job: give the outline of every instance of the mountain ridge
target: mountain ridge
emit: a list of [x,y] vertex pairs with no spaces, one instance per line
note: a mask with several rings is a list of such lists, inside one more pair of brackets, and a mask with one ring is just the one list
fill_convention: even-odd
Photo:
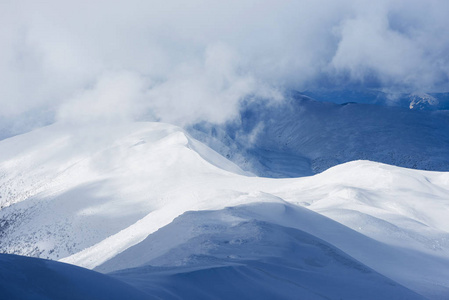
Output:
[[[442,298],[449,292],[449,288],[442,278],[449,276],[449,224],[446,217],[449,212],[449,178],[447,172],[420,171],[360,160],[338,165],[314,176],[279,179],[256,177],[243,171],[233,163],[191,137],[178,127],[160,123],[119,124],[113,129],[97,127],[74,128],[56,124],[28,134],[0,142],[0,153],[5,153],[0,164],[2,203],[10,203],[0,209],[1,238],[1,252],[55,259],[91,269],[104,267],[137,246],[159,259],[170,252],[179,251],[178,258],[201,257],[202,253],[214,260],[219,258],[212,252],[204,252],[193,241],[204,233],[198,229],[191,240],[169,241],[170,235],[164,238],[158,233],[177,223],[176,219],[187,212],[220,216],[224,220],[210,240],[222,240],[227,230],[240,223],[259,221],[274,228],[293,228],[322,240],[378,273],[419,294],[436,299]],[[104,273],[134,266],[141,267],[142,261],[134,265],[126,258],[120,268],[103,269]],[[161,246],[157,249],[145,246],[144,240],[156,237]],[[247,251],[243,242],[236,251]],[[194,252],[183,250],[183,243]],[[217,243],[217,250],[227,244]],[[177,267],[172,265],[174,274],[178,274]],[[266,243],[273,244],[273,239],[267,238]],[[131,255],[138,258],[145,255]],[[246,280],[256,280],[250,276]]]
[[355,160],[369,160],[409,168],[438,171],[449,171],[449,111],[415,111],[403,108],[366,104],[351,103],[343,105],[316,101],[302,95],[295,94],[278,103],[249,102],[243,105],[238,118],[223,125],[217,125],[209,123],[198,123],[189,128],[189,132],[198,139],[245,169],[260,176],[273,177],[290,177],[307,176],[319,173],[335,165]]

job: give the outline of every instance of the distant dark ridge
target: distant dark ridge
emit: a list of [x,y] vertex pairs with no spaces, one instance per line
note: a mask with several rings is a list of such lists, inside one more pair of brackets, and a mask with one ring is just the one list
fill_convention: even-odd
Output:
[[310,175],[321,172],[333,166],[353,160],[364,159],[408,168],[437,171],[449,171],[449,111],[429,111],[379,105],[363,104],[340,105],[333,103],[315,101],[308,97],[296,94],[281,103],[271,105],[258,101],[246,103],[242,108],[238,119],[221,126],[208,123],[196,124],[188,130],[195,137],[238,164],[243,168],[261,176],[276,177],[293,177]]

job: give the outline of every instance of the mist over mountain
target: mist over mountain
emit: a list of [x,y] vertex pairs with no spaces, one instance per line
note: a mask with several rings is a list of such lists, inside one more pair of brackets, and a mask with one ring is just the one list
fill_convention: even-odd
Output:
[[[131,120],[161,121],[183,126],[194,124],[201,121],[223,123],[237,117],[242,100],[251,96],[278,101],[285,90],[312,91],[380,91],[393,101],[398,95],[447,93],[449,80],[449,39],[446,33],[449,22],[446,16],[449,6],[445,0],[397,0],[391,1],[321,0],[311,3],[307,1],[280,1],[267,0],[262,3],[251,0],[209,3],[202,0],[189,1],[171,0],[167,2],[131,0],[107,2],[99,0],[87,3],[83,1],[49,1],[38,4],[33,0],[2,1],[0,12],[0,45],[3,50],[0,56],[0,116],[27,130],[55,120],[81,123],[96,120],[111,122]],[[50,112],[52,119],[46,114],[37,115],[43,111]]]
[[449,86],[449,2],[445,0],[323,0],[311,1],[245,0],[215,1],[195,0],[62,1],[0,0],[0,299],[348,299],[449,299]]

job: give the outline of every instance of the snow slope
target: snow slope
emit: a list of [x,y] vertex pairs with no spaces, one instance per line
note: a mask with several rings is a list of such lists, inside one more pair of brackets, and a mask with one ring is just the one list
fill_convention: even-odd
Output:
[[53,261],[6,254],[0,254],[0,299],[17,300],[31,299],[38,300],[56,299],[75,300],[75,299],[92,300],[110,300],[115,299],[120,300],[127,299],[131,300],[158,299],[109,276],[78,267]]
[[[449,173],[412,170],[366,161],[357,161],[337,166],[315,176],[292,179],[275,179],[254,177],[192,138],[180,128],[162,123],[119,124],[114,128],[97,126],[85,128],[77,128],[56,124],[0,142],[0,248],[1,252],[55,259],[104,272],[114,272],[114,276],[137,286],[151,284],[148,290],[160,295],[188,292],[199,296],[198,289],[191,286],[191,280],[235,276],[256,289],[260,288],[260,279],[272,283],[273,278],[282,278],[266,295],[280,295],[276,290],[281,287],[316,296],[320,286],[326,286],[325,296],[338,295],[354,299],[364,291],[381,285],[386,295],[405,298],[418,297],[415,293],[434,299],[445,299],[449,293]],[[287,283],[288,277],[303,283],[303,287]],[[344,287],[355,281],[360,288],[350,289]],[[178,283],[186,289],[175,290]],[[216,291],[211,287],[206,294]]]
[[353,103],[337,104],[316,101],[295,93],[284,101],[277,103],[250,102],[243,106],[238,120],[224,125],[196,124],[189,131],[192,135],[245,169],[262,176],[275,177],[293,177],[313,175],[339,164],[360,159],[380,162],[409,168],[438,171],[449,171],[449,111],[415,111],[405,108]]
[[[134,124],[126,128],[115,128],[107,132],[100,128],[94,133],[82,130],[71,132],[57,124],[27,134],[2,141],[0,148],[0,156],[3,160],[0,165],[0,202],[1,230],[0,234],[2,241],[0,248],[3,252],[57,259],[68,256],[102,241],[139,221],[145,223],[145,217],[157,226],[167,223],[180,213],[184,212],[185,208],[172,203],[167,192],[174,193],[174,187],[182,188],[187,178],[189,183],[202,180],[202,176],[191,174],[191,170],[197,170],[202,174],[213,173],[219,177],[230,174],[225,169],[244,174],[240,169],[211,150],[188,138],[180,129],[169,124]],[[132,243],[145,237],[147,232],[141,232],[138,225],[136,231],[126,237]],[[173,211],[173,217],[159,213],[160,208]],[[206,155],[210,162],[203,160],[200,155]]]
[[333,246],[301,230],[265,221],[263,215],[272,215],[273,211],[282,215],[295,214],[295,218],[307,215],[306,211],[296,209],[281,203],[266,203],[234,207],[216,211],[187,212],[137,245],[125,251],[96,269],[102,272],[129,267],[133,268],[113,273],[115,277],[135,285],[151,294],[159,296],[164,299],[210,299],[214,298],[241,299],[345,299],[422,299],[422,297],[372,270]]

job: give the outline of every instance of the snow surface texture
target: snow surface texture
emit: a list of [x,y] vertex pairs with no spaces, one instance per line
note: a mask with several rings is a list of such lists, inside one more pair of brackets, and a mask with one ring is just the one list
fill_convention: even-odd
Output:
[[228,208],[217,211],[189,212],[184,214],[137,245],[125,251],[96,269],[102,272],[129,267],[134,268],[112,273],[115,277],[135,285],[153,295],[157,295],[164,299],[210,299],[216,298],[240,299],[422,299],[422,297],[388,279],[350,257],[331,245],[303,231],[260,220],[275,212],[281,217],[292,213],[299,217],[308,212],[280,203],[266,203]]
[[[192,138],[180,128],[163,123],[135,123],[114,128],[104,127],[69,129],[62,124],[56,124],[0,142],[0,252],[54,259],[103,272],[114,272],[113,276],[157,296],[179,295],[186,292],[198,298],[216,295],[220,297],[249,296],[242,287],[247,285],[269,296],[287,297],[288,292],[306,295],[308,299],[337,298],[359,299],[362,292],[375,290],[386,298],[411,299],[422,296],[434,299],[446,299],[449,291],[449,173],[412,170],[366,161],[357,161],[337,166],[315,176],[292,179],[275,179],[254,177]],[[215,283],[230,279],[224,291]],[[242,294],[227,292],[239,288]]]
[[313,175],[339,164],[359,159],[375,161],[415,169],[439,171],[449,171],[449,111],[415,111],[404,108],[352,103],[341,104],[318,102],[298,94],[294,94],[284,101],[277,103],[250,102],[243,106],[240,120],[223,125],[197,124],[188,130],[194,137],[209,145],[213,149],[235,162],[243,168],[261,176],[276,177],[293,177]]

